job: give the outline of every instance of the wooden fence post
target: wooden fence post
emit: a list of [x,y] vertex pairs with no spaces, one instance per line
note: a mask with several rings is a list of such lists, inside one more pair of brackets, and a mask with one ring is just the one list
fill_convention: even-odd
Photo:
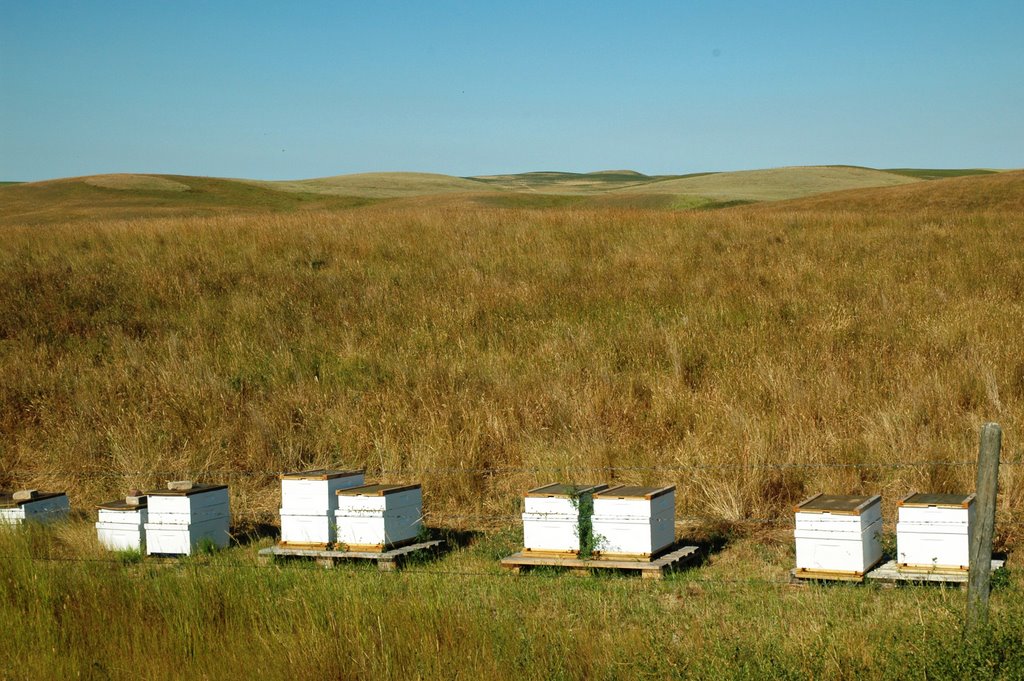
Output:
[[986,423],[981,430],[977,472],[975,528],[970,548],[969,580],[968,585],[966,630],[969,634],[987,623],[992,550],[994,532],[999,462],[1002,434],[1000,426],[995,423]]

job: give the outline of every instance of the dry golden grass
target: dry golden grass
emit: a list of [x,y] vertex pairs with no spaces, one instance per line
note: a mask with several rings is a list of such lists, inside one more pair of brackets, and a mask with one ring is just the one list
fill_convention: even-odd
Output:
[[[1016,215],[999,213],[769,214],[755,210],[680,214],[634,210],[389,209],[385,206],[352,211],[5,228],[0,258],[0,447],[0,484],[68,488],[77,506],[193,472],[232,470],[252,472],[230,476],[238,516],[273,516],[278,505],[274,472],[330,463],[365,466],[389,479],[422,479],[434,517],[485,515],[505,525],[525,487],[555,479],[678,484],[681,513],[735,519],[784,516],[791,502],[814,491],[884,493],[889,499],[915,488],[939,491],[972,488],[971,467],[919,466],[890,469],[886,464],[973,459],[978,425],[990,418],[1004,423],[1010,458],[1020,456],[1015,437],[1024,397],[1024,362],[1020,355],[1024,260]],[[1024,486],[1009,467],[1003,484],[1005,510],[1020,510]],[[450,524],[487,525],[484,519]]]

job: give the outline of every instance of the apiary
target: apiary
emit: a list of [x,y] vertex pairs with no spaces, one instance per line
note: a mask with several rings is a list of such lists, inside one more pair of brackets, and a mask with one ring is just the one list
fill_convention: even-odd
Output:
[[338,507],[337,491],[364,485],[364,470],[335,470],[321,469],[307,472],[285,474],[281,476],[282,504],[280,510],[282,545],[326,547],[336,541],[336,520],[335,513]]
[[188,555],[203,542],[209,542],[216,547],[223,548],[229,544],[230,515],[228,489],[226,485],[194,484],[188,481],[168,483],[168,489],[148,493],[148,521],[144,524],[147,555],[164,554]]
[[522,515],[524,540],[524,551],[531,552],[563,554],[568,553],[576,554],[586,545],[591,544],[592,534],[591,525],[595,493],[606,489],[608,485],[580,485],[555,483],[529,490],[524,497],[524,511]]
[[399,485],[385,484],[369,484],[336,491],[338,507],[335,512],[337,543],[346,546],[350,550],[368,550],[375,551],[398,546],[415,540],[422,528],[422,493],[420,484]]
[[796,569],[817,572],[847,573],[862,575],[879,561],[882,555],[881,536],[881,497],[828,495],[818,494],[804,501],[795,508]]
[[64,492],[43,492],[33,489],[0,493],[0,524],[20,524],[27,521],[36,522],[46,522],[65,518],[70,508],[68,498]]
[[98,521],[96,525],[99,542],[108,550],[141,550],[145,542],[145,527],[148,517],[148,501],[145,495],[133,494],[124,498],[118,499],[98,505]]
[[975,495],[949,494],[929,494],[914,492],[898,502],[897,534],[897,561],[900,567],[967,570],[969,566],[970,542],[973,535],[975,515]]
[[675,487],[642,487],[619,485],[594,494],[592,523],[593,543],[596,552],[603,556],[631,556],[649,558],[675,542]]

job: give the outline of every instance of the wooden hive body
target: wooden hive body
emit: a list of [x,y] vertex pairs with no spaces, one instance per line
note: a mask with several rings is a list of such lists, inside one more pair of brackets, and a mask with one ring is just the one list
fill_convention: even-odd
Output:
[[282,504],[280,509],[281,529],[281,544],[294,546],[325,547],[336,541],[336,520],[335,515],[338,505],[338,490],[364,485],[364,470],[343,471],[322,469],[314,471],[281,475],[282,493]]
[[337,543],[353,550],[380,550],[405,544],[415,540],[423,528],[422,515],[422,492],[420,484],[402,485],[372,484],[338,490],[338,509],[335,513]]
[[148,506],[144,498],[138,505],[129,505],[122,499],[104,503],[98,506],[98,520],[96,524],[98,539],[102,546],[110,550],[143,550],[145,543],[145,525],[148,519]]
[[596,552],[603,556],[622,556],[649,558],[673,544],[675,539],[675,487],[629,487],[621,485],[594,494],[592,523],[593,541]]
[[974,495],[912,493],[898,503],[897,536],[897,562],[901,567],[914,568],[967,570],[969,566],[970,543],[973,536],[975,520],[975,500]]
[[160,490],[148,493],[148,520],[145,524],[146,554],[190,555],[201,543],[208,542],[219,549],[227,547],[230,540],[230,511],[227,485],[196,485],[187,490]]
[[606,489],[607,485],[578,485],[555,483],[529,490],[524,498],[524,511],[522,515],[524,542],[524,551],[546,554],[576,554],[592,541],[591,520],[593,513],[594,493]]
[[813,572],[863,574],[880,560],[882,555],[881,538],[881,497],[825,495],[819,494],[804,501],[795,508],[796,519],[794,534],[796,545],[797,569]]

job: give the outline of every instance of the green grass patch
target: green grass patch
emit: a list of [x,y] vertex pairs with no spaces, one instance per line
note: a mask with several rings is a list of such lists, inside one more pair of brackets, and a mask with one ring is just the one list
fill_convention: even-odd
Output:
[[[848,585],[791,590],[775,579],[726,577],[705,567],[678,573],[660,583],[615,575],[580,576],[545,569],[517,576],[498,569],[486,540],[399,573],[381,573],[372,566],[341,566],[329,571],[302,561],[263,566],[255,561],[256,547],[237,547],[209,556],[175,560],[127,562],[79,552],[62,541],[62,528],[28,537],[19,530],[0,532],[0,668],[20,670],[27,678],[137,678],[141,670],[149,679],[326,676],[333,678],[556,678],[560,679],[667,678],[1019,678],[1024,671],[1024,601],[1017,576],[992,594],[990,626],[968,641],[960,637],[965,595],[960,590],[922,587],[890,590]],[[757,570],[749,560],[741,568]]]
[[1000,171],[984,169],[926,169],[904,168],[898,168],[896,169],[885,169],[886,172],[924,180],[928,180],[979,175],[993,174]]

